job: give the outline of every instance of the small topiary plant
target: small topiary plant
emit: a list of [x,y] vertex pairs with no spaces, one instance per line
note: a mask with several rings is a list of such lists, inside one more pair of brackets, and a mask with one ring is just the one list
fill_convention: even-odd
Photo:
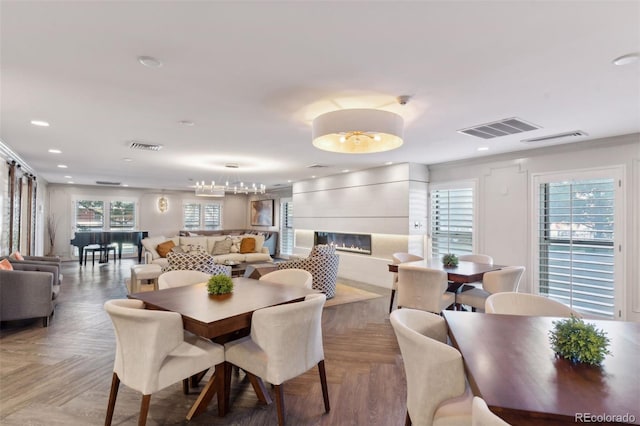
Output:
[[449,267],[454,267],[458,266],[458,257],[454,254],[450,253],[443,255],[442,261],[444,266]]
[[233,281],[229,276],[225,275],[213,275],[208,281],[207,288],[208,294],[213,295],[219,295],[231,293],[233,290]]
[[583,320],[572,315],[570,318],[553,322],[554,328],[549,334],[549,339],[553,349],[557,355],[570,360],[574,363],[586,363],[592,365],[600,365],[606,356],[611,353],[607,348],[610,342],[605,331],[596,329],[594,325],[586,323]]

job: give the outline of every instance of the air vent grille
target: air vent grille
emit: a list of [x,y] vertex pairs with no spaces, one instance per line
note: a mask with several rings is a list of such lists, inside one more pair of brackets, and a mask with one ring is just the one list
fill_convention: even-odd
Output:
[[521,140],[521,142],[528,143],[542,142],[570,137],[575,137],[588,136],[587,133],[579,130],[575,131],[539,137]]
[[330,167],[328,165],[316,164],[312,164],[306,167],[309,168],[326,168]]
[[121,185],[121,182],[117,182],[101,181],[96,181],[96,184],[99,185],[119,186]]
[[517,118],[513,117],[514,118],[509,118],[464,129],[459,130],[457,132],[484,139],[491,139],[497,137],[509,135],[539,129],[540,127]]
[[151,151],[158,151],[162,149],[162,145],[156,144],[149,144],[135,141],[131,141],[129,147],[129,148],[133,149]]

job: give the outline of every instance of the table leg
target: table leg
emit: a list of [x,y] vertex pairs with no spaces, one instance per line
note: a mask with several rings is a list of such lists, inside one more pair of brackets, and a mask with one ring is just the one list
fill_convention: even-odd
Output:
[[[186,416],[186,419],[189,420],[205,411],[209,403],[217,391],[218,395],[218,400],[220,405],[221,394],[224,388],[221,382],[224,382],[224,363],[216,365],[214,373],[201,392]],[[218,412],[220,416],[226,415],[226,411],[221,415],[221,408],[219,405]]]

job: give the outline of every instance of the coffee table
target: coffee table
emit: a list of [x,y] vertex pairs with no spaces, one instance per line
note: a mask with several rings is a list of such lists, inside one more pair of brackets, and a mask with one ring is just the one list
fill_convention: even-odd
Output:
[[239,277],[244,276],[248,269],[252,269],[249,272],[251,278],[259,279],[260,275],[263,275],[264,273],[255,276],[255,271],[264,269],[269,271],[276,269],[276,264],[267,262],[256,262],[252,263],[244,262],[239,263],[239,264],[231,266],[231,277]]

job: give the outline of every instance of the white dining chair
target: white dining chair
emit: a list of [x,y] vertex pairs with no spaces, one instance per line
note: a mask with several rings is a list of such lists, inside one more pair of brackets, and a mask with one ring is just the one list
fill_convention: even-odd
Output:
[[[397,252],[392,255],[393,264],[398,264],[415,261],[423,260],[423,257],[403,252]],[[393,304],[395,296],[398,286],[398,272],[393,273],[393,277],[389,309],[389,313],[392,313]]]
[[448,273],[442,270],[428,268],[420,266],[404,264],[400,264],[398,274],[398,307],[424,310],[438,314],[443,310],[455,303],[455,293],[447,292],[448,284],[447,277]]
[[516,292],[519,286],[520,281],[525,269],[523,266],[513,266],[504,268],[499,270],[488,272],[484,274],[481,288],[475,287],[465,291],[456,294],[456,304],[471,306],[473,311],[479,310],[483,311],[485,308],[485,300],[492,294],[503,292]]
[[[115,358],[110,394],[105,422],[105,426],[111,425],[120,382],[143,394],[139,415],[138,426],[145,426],[151,395],[171,385],[208,369],[224,362],[224,347],[194,335],[186,334],[183,329],[182,317],[179,313],[144,309],[144,303],[139,300],[120,299],[107,301],[104,306],[112,321],[116,339]],[[215,376],[213,374],[207,386],[207,397],[212,397],[218,387],[214,384]],[[185,381],[182,387],[186,393],[188,387]]]
[[273,271],[261,276],[259,279],[261,281],[270,282],[288,285],[294,285],[304,287],[310,289],[312,288],[313,277],[311,273],[302,269],[283,269]]
[[461,261],[467,261],[471,262],[478,263],[493,265],[493,259],[491,256],[483,254],[467,254],[465,255],[459,255],[458,258]]
[[191,285],[206,282],[210,279],[211,275],[200,271],[192,270],[176,270],[174,271],[168,271],[161,274],[158,278],[158,289],[162,290],[163,289]]
[[472,405],[472,426],[510,426],[510,424],[506,422],[498,416],[491,412],[486,403],[482,398],[476,396],[473,398]]
[[404,425],[413,424],[423,426],[438,425],[471,424],[472,395],[466,383],[462,356],[458,350],[447,344],[447,325],[441,316],[427,312],[411,309],[397,309],[390,314],[390,321],[396,335],[402,356],[407,384],[407,413]]
[[225,344],[225,355],[227,363],[224,368],[229,374],[225,374],[225,389],[230,386],[230,368],[234,365],[245,371],[260,398],[267,399],[266,390],[262,384],[262,379],[274,385],[279,425],[284,425],[285,419],[283,383],[306,372],[317,365],[319,372],[325,410],[328,413],[330,409],[324,359],[321,319],[323,307],[327,297],[323,294],[313,294],[306,296],[305,301],[274,306],[257,310],[253,313],[250,335]]
[[581,319],[582,315],[568,306],[547,297],[525,293],[507,292],[493,294],[486,299],[485,304],[485,313],[531,316],[548,316],[569,317],[573,315]]

